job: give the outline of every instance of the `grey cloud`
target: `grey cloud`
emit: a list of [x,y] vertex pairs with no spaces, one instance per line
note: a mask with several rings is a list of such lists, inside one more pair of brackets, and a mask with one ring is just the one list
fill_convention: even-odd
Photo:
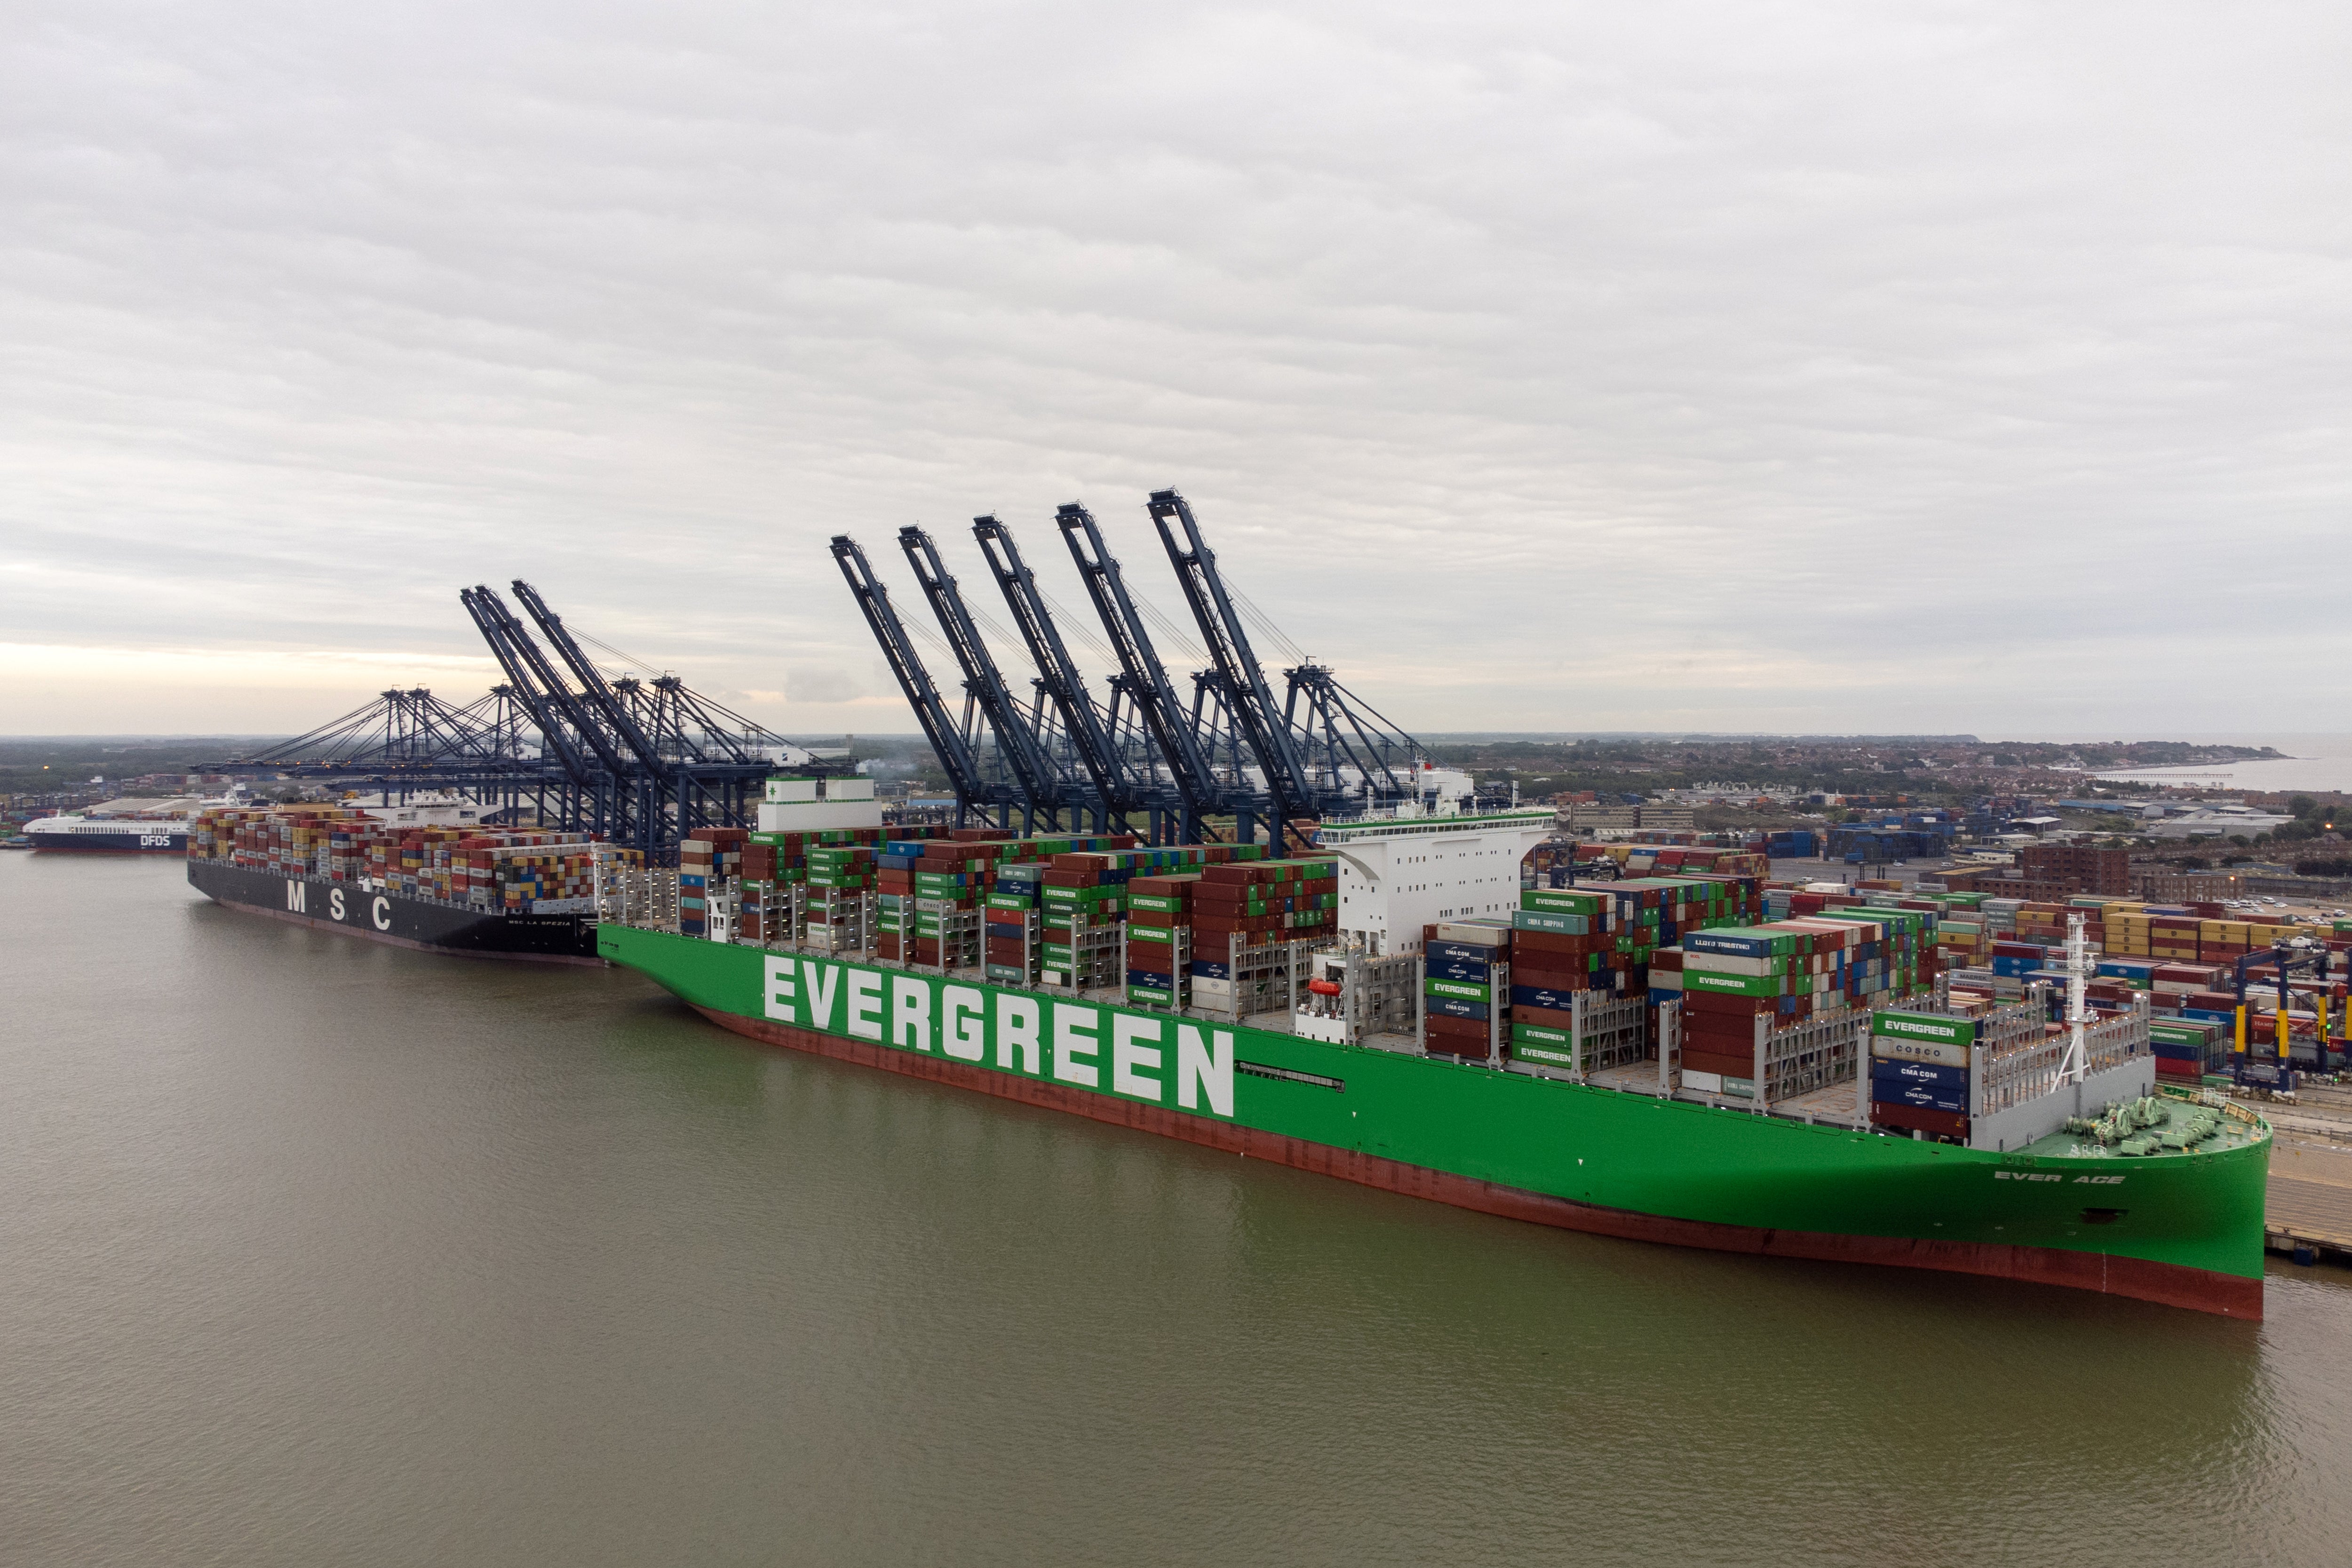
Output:
[[[457,585],[530,575],[578,622],[717,689],[789,694],[764,715],[789,726],[831,672],[872,668],[870,647],[823,545],[846,529],[900,582],[891,534],[921,520],[985,597],[962,520],[1000,510],[1068,605],[1084,603],[1045,522],[1059,500],[1087,499],[1137,579],[1175,608],[1139,503],[1150,487],[1184,487],[1229,565],[1293,637],[1414,725],[2000,729],[2061,679],[2160,722],[2241,725],[2268,712],[2235,683],[2334,629],[2331,601],[2218,564],[2336,549],[2347,498],[2345,16],[2336,8],[1716,6],[795,7],[511,5],[347,13],[299,5],[48,7],[0,45],[0,607],[13,641],[473,650]],[[132,691],[99,728],[154,722]]]

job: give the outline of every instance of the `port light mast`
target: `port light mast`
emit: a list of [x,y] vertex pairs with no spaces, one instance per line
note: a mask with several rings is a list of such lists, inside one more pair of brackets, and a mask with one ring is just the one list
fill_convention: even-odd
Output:
[[2085,1031],[2089,1019],[2086,999],[2087,981],[2091,964],[2083,914],[2076,912],[2069,915],[2066,951],[2068,1012],[2067,1019],[2068,1043],[2061,1066],[2061,1080],[2080,1086],[2087,1078],[2087,1050]]

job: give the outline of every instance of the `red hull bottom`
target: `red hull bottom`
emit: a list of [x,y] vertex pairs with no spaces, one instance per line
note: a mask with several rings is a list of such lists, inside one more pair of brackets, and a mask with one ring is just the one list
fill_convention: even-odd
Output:
[[369,930],[326,920],[231,900],[215,898],[221,907],[362,940],[445,956],[495,961],[604,966],[607,962],[600,957],[459,949]]
[[1752,1255],[1941,1270],[2079,1289],[2246,1320],[2263,1317],[2263,1280],[2137,1258],[2023,1247],[1801,1232],[1678,1219],[1597,1206],[1346,1150],[929,1057],[696,1006],[696,1011],[727,1029],[763,1042],[1028,1103],[1478,1212],[1572,1230],[1658,1243]]

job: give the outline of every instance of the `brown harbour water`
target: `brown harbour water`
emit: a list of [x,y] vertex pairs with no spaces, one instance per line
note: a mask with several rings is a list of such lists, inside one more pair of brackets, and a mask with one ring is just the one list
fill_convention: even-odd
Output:
[[2352,1273],[2274,1264],[2262,1325],[2002,1282],[1685,1252],[1521,1226],[745,1041],[708,1025],[630,973],[472,963],[390,949],[210,906],[186,888],[176,862],[0,856],[0,1562],[11,1564],[1286,1563],[1293,1564],[2352,1563]]

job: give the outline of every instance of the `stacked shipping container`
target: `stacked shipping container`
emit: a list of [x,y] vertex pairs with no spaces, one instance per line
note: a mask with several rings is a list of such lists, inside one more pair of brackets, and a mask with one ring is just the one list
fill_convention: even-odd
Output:
[[1424,1048],[1428,1053],[1491,1060],[1497,1046],[1509,1037],[1516,938],[1520,934],[1510,922],[1490,918],[1439,922],[1424,939]]
[[1192,893],[1190,985],[1201,1004],[1248,1014],[1287,1001],[1273,994],[1276,973],[1288,973],[1273,961],[1275,952],[1287,953],[1289,943],[1326,942],[1338,928],[1337,862],[1324,856],[1265,860],[1238,852],[1252,847],[1232,847],[1235,852],[1222,862],[1204,865]]
[[581,912],[593,903],[593,847],[584,836],[573,833],[462,826],[389,826],[358,808],[298,805],[260,808],[220,808],[202,813],[190,827],[189,857],[278,875],[378,886],[388,891],[425,900],[518,912]]

